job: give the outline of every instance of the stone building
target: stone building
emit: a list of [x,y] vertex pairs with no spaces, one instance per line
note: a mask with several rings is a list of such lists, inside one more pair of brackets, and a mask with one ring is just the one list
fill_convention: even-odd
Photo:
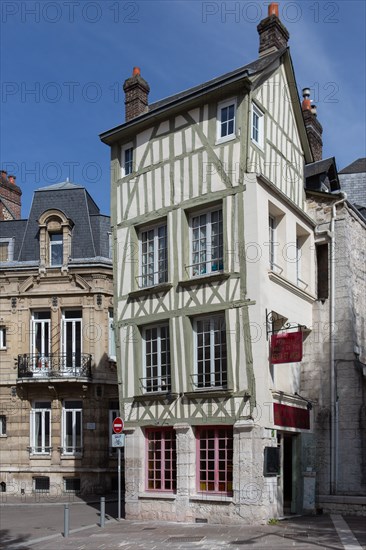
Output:
[[[308,212],[317,224],[315,242],[317,266],[317,299],[314,303],[311,342],[311,350],[303,362],[301,390],[314,404],[314,429],[313,456],[316,479],[317,507],[327,512],[338,511],[366,515],[366,320],[366,221],[359,209],[362,204],[362,193],[356,193],[356,184],[360,175],[356,168],[361,166],[358,160],[343,172],[359,175],[338,177],[335,158],[318,161],[306,167],[306,191]],[[347,200],[340,190],[344,188],[344,178],[347,180]]]
[[355,205],[355,206],[362,214],[365,219],[366,217],[366,158],[359,158],[339,172],[339,178],[342,190],[347,193],[348,201]]
[[268,16],[259,25],[259,59],[203,84],[149,105],[148,100],[149,86],[136,67],[124,85],[127,122],[101,134],[101,140],[111,148],[112,198],[112,227],[115,250],[114,258],[117,353],[121,413],[125,421],[126,514],[128,518],[156,518],[182,521],[257,522],[288,513],[315,509],[315,476],[312,437],[314,425],[310,401],[302,391],[302,359],[311,353],[311,331],[316,290],[313,219],[308,215],[304,187],[304,166],[321,157],[321,128],[305,91],[302,113],[287,41],[290,35],[278,17],[277,4],[271,3]]
[[[109,439],[111,421],[118,413],[118,401],[113,333],[113,290],[110,229],[110,218],[103,215],[85,188],[66,182],[35,191],[28,219],[20,219],[20,206],[13,219],[0,222],[0,243],[9,253],[2,253],[0,267],[0,354],[1,370],[0,393],[0,435],[1,451],[0,482],[2,491],[13,494],[78,492],[82,494],[110,490],[115,477],[116,463]],[[0,195],[10,213],[20,194],[19,187],[1,182]]]

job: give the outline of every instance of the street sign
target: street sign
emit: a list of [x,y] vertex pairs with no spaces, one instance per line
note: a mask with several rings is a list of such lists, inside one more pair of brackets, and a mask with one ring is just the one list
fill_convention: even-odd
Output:
[[121,417],[116,417],[113,421],[113,430],[115,434],[120,434],[123,430],[124,426],[124,422]]
[[124,447],[125,445],[125,434],[112,434],[112,448]]

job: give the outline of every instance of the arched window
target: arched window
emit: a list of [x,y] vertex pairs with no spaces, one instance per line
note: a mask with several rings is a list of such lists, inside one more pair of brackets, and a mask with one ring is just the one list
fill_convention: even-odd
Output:
[[62,211],[53,209],[44,212],[40,217],[39,221],[40,235],[40,269],[44,270],[48,267],[67,269],[68,264],[71,252],[71,240],[73,224],[72,220],[68,219]]

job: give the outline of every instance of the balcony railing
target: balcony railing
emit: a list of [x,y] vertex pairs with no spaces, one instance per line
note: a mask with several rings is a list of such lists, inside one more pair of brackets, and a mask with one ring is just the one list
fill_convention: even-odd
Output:
[[92,356],[89,354],[62,354],[52,353],[47,355],[33,354],[28,354],[18,355],[18,378],[34,377],[35,378],[63,378],[76,377],[91,378],[91,360]]
[[143,393],[164,392],[170,392],[171,388],[171,377],[167,375],[163,376],[140,378],[140,382]]
[[227,389],[227,372],[225,371],[219,370],[215,372],[209,372],[196,374],[192,374],[191,376],[193,388],[196,390],[207,389]]

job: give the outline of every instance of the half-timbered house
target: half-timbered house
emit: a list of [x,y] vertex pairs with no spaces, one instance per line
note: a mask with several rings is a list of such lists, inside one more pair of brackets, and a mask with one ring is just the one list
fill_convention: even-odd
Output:
[[[115,314],[121,409],[126,431],[125,465],[127,517],[216,522],[257,521],[310,507],[313,483],[310,453],[303,452],[313,425],[307,399],[300,396],[301,342],[306,346],[314,299],[313,222],[306,212],[304,188],[304,164],[314,160],[304,122],[287,41],[290,36],[278,17],[276,4],[270,4],[268,17],[259,24],[260,48],[257,60],[212,80],[148,106],[149,86],[136,67],[125,83],[126,123],[103,133],[100,139],[111,147],[112,187],[112,220],[114,247]],[[270,356],[270,340],[277,334],[293,336],[277,340],[281,357]]]

